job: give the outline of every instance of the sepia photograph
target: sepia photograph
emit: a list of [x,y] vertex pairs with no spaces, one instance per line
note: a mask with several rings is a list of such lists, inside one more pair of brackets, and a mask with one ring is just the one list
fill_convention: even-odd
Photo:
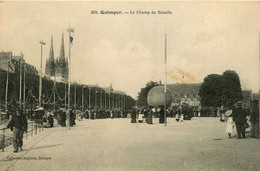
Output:
[[0,171],[64,171],[86,171],[219,171],[260,171],[259,111],[260,107],[260,2],[221,1],[93,1],[3,1],[0,4]]

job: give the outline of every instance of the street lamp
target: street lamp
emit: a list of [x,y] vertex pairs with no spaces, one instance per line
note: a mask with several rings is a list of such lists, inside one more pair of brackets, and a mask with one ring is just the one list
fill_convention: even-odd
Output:
[[46,43],[42,41],[38,43],[42,44],[41,45],[41,54],[40,69],[40,81],[39,85],[40,83],[39,88],[39,107],[41,107],[42,103],[42,49],[43,45],[46,45]]

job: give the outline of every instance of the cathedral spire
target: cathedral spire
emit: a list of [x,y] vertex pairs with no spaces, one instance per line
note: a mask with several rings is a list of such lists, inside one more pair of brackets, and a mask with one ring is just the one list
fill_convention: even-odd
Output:
[[55,64],[54,57],[53,42],[53,36],[51,36],[51,40],[50,51],[49,57],[50,71],[50,76],[54,76],[55,74]]
[[64,34],[62,33],[61,47],[60,52],[59,60],[61,63],[61,61],[65,63],[65,56],[64,43]]
[[53,36],[51,37],[51,41],[50,50],[49,57],[46,61],[45,73],[47,77],[51,77],[55,75],[55,68],[54,57],[53,42]]

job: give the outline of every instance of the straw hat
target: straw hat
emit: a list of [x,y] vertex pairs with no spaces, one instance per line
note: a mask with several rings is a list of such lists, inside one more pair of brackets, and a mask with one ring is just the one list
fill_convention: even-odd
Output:
[[228,116],[230,116],[232,114],[232,110],[227,110],[229,111],[226,111],[225,115]]

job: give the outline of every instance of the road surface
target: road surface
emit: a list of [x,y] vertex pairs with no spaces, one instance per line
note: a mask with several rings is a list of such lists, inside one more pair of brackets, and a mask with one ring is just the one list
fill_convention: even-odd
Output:
[[0,152],[1,159],[0,166],[1,170],[35,170],[40,171],[51,170],[55,171],[60,170],[102,170],[150,170],[249,170],[260,170],[260,155],[259,151],[260,147],[259,139],[250,138],[248,134],[246,139],[237,139],[235,134],[230,140],[225,132],[226,123],[220,122],[218,118],[194,118],[190,121],[185,121],[181,123],[177,123],[173,118],[168,118],[168,127],[158,123],[158,118],[153,120],[154,124],[138,123],[131,124],[129,119],[111,119],[89,120],[77,121],[76,126],[70,129],[61,127],[48,128],[34,137],[30,137],[25,141],[24,150],[17,153],[12,153],[13,149],[11,146],[5,149],[5,152]]

